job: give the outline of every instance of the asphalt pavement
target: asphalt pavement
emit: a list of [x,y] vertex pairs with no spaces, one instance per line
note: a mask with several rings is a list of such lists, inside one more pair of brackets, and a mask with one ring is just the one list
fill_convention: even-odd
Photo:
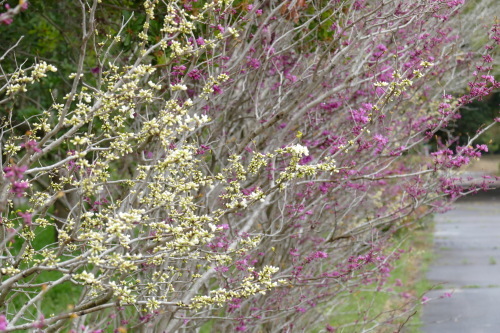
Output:
[[473,196],[455,203],[453,210],[435,217],[436,224],[434,240],[435,257],[426,276],[436,288],[425,295],[431,299],[424,305],[422,333],[500,333],[500,189],[489,193]]

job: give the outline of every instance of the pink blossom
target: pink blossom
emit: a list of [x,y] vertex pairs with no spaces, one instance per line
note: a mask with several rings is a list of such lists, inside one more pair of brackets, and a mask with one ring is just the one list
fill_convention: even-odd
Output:
[[258,69],[260,66],[261,65],[259,60],[255,58],[247,57],[247,66],[252,68],[254,69]]
[[215,95],[222,94],[222,89],[217,85],[213,85],[212,90],[213,88],[213,94]]
[[442,293],[444,294],[439,297],[441,298],[450,298],[452,297],[452,293],[448,292],[444,292],[446,293]]
[[15,193],[17,197],[21,197],[24,195],[24,191],[29,187],[29,183],[27,181],[23,182],[18,182],[16,181],[12,183],[12,186],[10,191],[11,193]]
[[481,150],[485,152],[488,152],[488,146],[485,144],[479,144],[475,146],[477,147],[476,148],[479,150]]
[[449,0],[446,4],[451,8],[459,6],[464,4],[464,0]]
[[189,72],[188,75],[191,79],[196,80],[200,80],[198,79],[202,78],[201,71],[197,70],[198,69],[194,69],[194,70]]
[[11,167],[5,167],[4,169],[5,177],[11,181],[12,182],[22,179],[24,176],[24,172],[29,168],[26,166],[19,166],[15,165]]
[[44,315],[40,315],[39,320],[33,323],[32,326],[34,328],[38,328],[40,329],[44,327],[45,325],[45,319]]
[[483,60],[487,63],[492,63],[493,61],[493,57],[492,59],[491,55],[488,54],[483,56]]
[[196,40],[197,45],[200,46],[205,44],[204,38],[202,37],[198,37]]
[[326,328],[327,332],[328,332],[332,333],[336,331],[335,327],[332,326],[328,324],[327,326],[326,324]]
[[297,82],[298,79],[297,76],[289,74],[288,72],[285,76],[290,82],[290,83],[294,83]]
[[223,273],[228,271],[230,269],[226,266],[219,266],[215,268],[215,271]]
[[5,315],[1,314],[3,315],[0,315],[0,331],[2,331],[6,330],[7,326],[8,326],[8,322]]
[[406,299],[411,298],[411,294],[407,293],[408,292],[404,292],[400,294],[401,297]]
[[491,82],[489,83],[494,84],[495,82],[495,80],[493,76],[491,75],[482,75],[481,78],[485,80]]
[[13,20],[13,19],[9,17],[5,14],[0,14],[0,24],[8,25],[12,24]]
[[20,145],[21,147],[26,149],[27,150],[31,150],[35,152],[39,152],[43,151],[41,149],[37,147],[37,143],[35,140],[31,140],[26,142]]
[[317,258],[327,258],[328,256],[329,255],[325,252],[321,251],[317,251],[315,255],[316,255]]
[[388,138],[380,134],[377,134],[374,136],[375,142],[376,140],[379,146],[380,147],[384,147],[388,142]]
[[210,146],[204,145],[200,145],[200,146],[196,152],[195,154],[198,155],[202,155],[206,153],[206,152],[210,150]]
[[32,214],[28,212],[24,213],[25,212],[18,212],[18,216],[22,217],[23,219],[24,224],[30,226],[32,225]]
[[369,122],[369,118],[366,116],[366,112],[364,109],[360,109],[358,110],[353,110],[351,111],[352,115],[352,118],[356,123],[361,124],[365,124]]
[[247,330],[247,327],[243,324],[245,323],[241,323],[236,327],[236,331],[239,332],[243,332]]
[[180,66],[173,66],[173,70],[176,71],[184,72],[186,70],[186,66],[182,65],[178,65]]

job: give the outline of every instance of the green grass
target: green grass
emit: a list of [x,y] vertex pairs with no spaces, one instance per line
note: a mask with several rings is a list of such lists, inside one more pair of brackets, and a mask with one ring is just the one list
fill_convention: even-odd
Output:
[[[398,247],[406,249],[411,247],[412,251],[404,253],[397,262],[396,266],[382,291],[377,291],[375,286],[368,286],[363,290],[344,295],[344,304],[331,311],[333,314],[330,320],[330,325],[338,328],[337,332],[349,333],[359,332],[370,327],[371,323],[365,324],[356,321],[362,318],[377,318],[378,323],[393,315],[402,315],[393,321],[390,325],[377,327],[376,332],[392,332],[404,323],[405,332],[419,332],[422,323],[420,319],[421,311],[421,304],[404,315],[401,309],[408,306],[408,300],[400,295],[407,292],[414,299],[420,299],[429,289],[437,289],[425,279],[425,273],[432,258],[432,225],[428,223],[415,230],[402,232],[395,240],[395,244],[403,239],[403,243]],[[403,286],[397,286],[396,281],[402,281]]]
[[[397,314],[401,312],[400,309],[407,299],[401,297],[401,292],[409,292],[415,299],[420,299],[428,290],[441,288],[441,286],[433,286],[424,277],[428,266],[432,259],[432,234],[433,226],[429,222],[413,230],[399,232],[395,239],[394,244],[398,244],[400,248],[413,250],[401,255],[384,289],[392,288],[392,291],[376,291],[377,286],[369,285],[351,293],[345,292],[338,296],[335,308],[322,308],[318,310],[324,312],[326,316],[330,318],[329,324],[339,329],[335,332],[352,333],[360,332],[371,326],[355,322],[364,316],[370,318],[376,317],[380,321],[392,311]],[[396,319],[393,324],[378,328],[375,332],[392,332],[408,319],[409,315],[413,314],[405,324],[405,332],[415,333],[419,331],[421,324],[420,316],[421,304],[419,306],[401,317]],[[200,333],[209,333],[213,331],[214,320],[209,320],[200,329]],[[325,331],[323,322],[320,327],[311,328],[310,332]],[[403,286],[396,286],[396,280],[401,280]]]
[[500,285],[491,284],[491,285],[484,286],[478,285],[466,285],[459,288],[463,289],[472,289],[489,288],[496,288],[500,287]]
[[483,288],[479,285],[466,285],[460,288],[464,289],[474,289]]
[[199,332],[202,333],[210,333],[212,332],[213,320],[210,320],[208,321],[202,325]]
[[[59,314],[68,311],[70,306],[74,305],[79,298],[82,290],[81,286],[75,285],[68,281],[54,287],[48,291],[37,305],[45,316],[49,317],[53,314]],[[62,273],[54,271],[45,271],[35,276],[30,276],[18,282],[21,283],[39,284],[40,286],[33,288],[23,288],[23,293],[19,293],[11,292],[8,296],[9,312],[16,313],[30,299],[25,293],[31,293],[35,295],[42,291],[42,284],[54,281],[62,277]],[[44,228],[37,228],[35,231],[36,236],[31,243],[34,250],[38,250],[56,242],[56,232],[55,227],[50,227]],[[23,241],[20,237],[16,237],[10,249],[14,254],[20,251]],[[21,269],[27,266],[21,264]],[[26,322],[21,320],[18,324]],[[65,258],[60,259],[65,261]],[[42,258],[37,256],[36,258]]]
[[[433,233],[434,225],[430,222],[427,227],[424,227],[415,234],[413,239],[410,240],[418,251],[413,259],[413,263],[408,264],[405,270],[408,274],[414,274],[413,279],[410,285],[416,295],[423,295],[428,291],[432,289],[442,289],[443,285],[434,285],[429,281],[427,280],[425,276],[429,266],[433,259]],[[407,328],[406,332],[417,333],[419,332],[422,325],[421,317],[422,311],[422,304],[417,309],[417,314],[412,317],[406,326]]]

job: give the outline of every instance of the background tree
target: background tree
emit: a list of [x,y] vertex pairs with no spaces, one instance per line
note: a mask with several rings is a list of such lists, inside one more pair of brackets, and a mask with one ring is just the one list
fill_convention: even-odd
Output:
[[[462,146],[467,143],[470,138],[474,136],[477,132],[481,130],[484,124],[491,122],[498,116],[498,111],[500,103],[500,94],[497,92],[482,101],[475,101],[465,106],[460,109],[460,117],[453,125],[449,127],[446,133],[441,132],[440,134],[441,140],[459,139],[454,143],[457,145]],[[500,143],[498,139],[500,136],[500,126],[496,126],[480,137],[479,136],[477,143],[488,145],[489,153],[500,153]],[[448,136],[449,131],[451,131],[451,135]]]

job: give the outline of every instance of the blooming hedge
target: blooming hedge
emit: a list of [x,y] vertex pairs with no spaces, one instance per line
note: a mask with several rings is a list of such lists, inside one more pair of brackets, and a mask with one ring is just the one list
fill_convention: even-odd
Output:
[[[493,66],[500,42],[500,24],[487,21],[487,9],[494,1],[466,4],[459,0],[388,0],[192,1],[141,1],[142,9],[106,18],[110,3],[97,0],[80,3],[80,39],[73,65],[53,65],[50,60],[15,53],[21,39],[2,54],[0,96],[2,106],[0,196],[0,331],[33,330],[87,332],[113,331],[154,332],[194,331],[204,325],[215,332],[244,331],[248,332],[335,331],[328,314],[345,301],[345,295],[370,285],[382,291],[400,251],[387,248],[394,232],[437,210],[443,210],[449,201],[478,189],[463,187],[456,171],[489,149],[484,145],[474,145],[474,140],[494,124],[486,124],[466,145],[450,149],[451,142],[439,142],[436,151],[429,151],[428,141],[459,117],[458,109],[499,89]],[[10,6],[0,19],[4,29],[16,30],[17,15],[32,15],[23,0],[14,12]],[[358,318],[367,330],[394,325],[395,315]],[[70,298],[50,314],[43,307],[64,290]],[[17,112],[28,104],[37,111],[23,118]],[[54,88],[43,85],[53,76],[65,83]],[[42,102],[29,92],[33,89],[46,93]]]

